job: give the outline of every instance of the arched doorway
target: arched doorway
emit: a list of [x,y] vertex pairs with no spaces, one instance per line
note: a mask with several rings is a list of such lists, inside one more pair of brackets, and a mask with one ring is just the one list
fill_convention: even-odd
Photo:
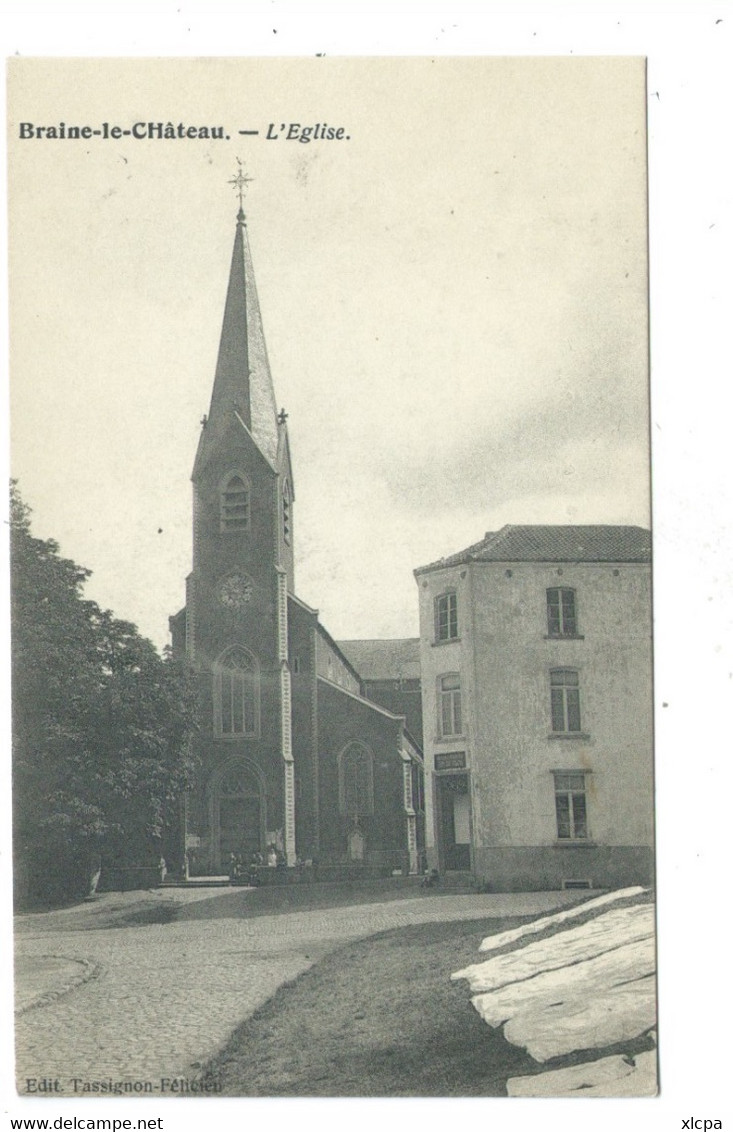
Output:
[[255,769],[243,762],[239,761],[228,765],[214,786],[212,801],[213,805],[213,827],[216,868],[225,870],[232,854],[240,856],[245,863],[249,861],[253,852],[260,851],[264,848],[265,814],[263,785]]

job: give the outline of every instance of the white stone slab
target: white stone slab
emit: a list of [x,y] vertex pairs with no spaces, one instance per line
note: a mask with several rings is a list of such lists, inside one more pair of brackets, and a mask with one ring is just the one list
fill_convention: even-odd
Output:
[[526,1097],[559,1097],[566,1096],[611,1097],[624,1096],[633,1097],[654,1096],[658,1091],[656,1049],[628,1058],[618,1055],[563,1069],[549,1071],[530,1076],[508,1079],[507,1092],[509,1096]]
[[587,959],[636,940],[653,937],[654,931],[654,908],[649,905],[636,905],[610,911],[582,925],[567,929],[546,939],[528,944],[522,948],[467,967],[452,975],[453,979],[467,978],[472,993],[481,993],[496,989],[507,984],[527,979],[544,971],[553,970]]
[[493,1026],[498,1026],[521,1012],[541,1010],[559,1002],[603,993],[611,987],[652,975],[655,970],[654,939],[644,939],[573,965],[542,973],[522,981],[508,984],[495,990],[477,995],[471,1000],[484,1021]]
[[657,1057],[656,1050],[651,1050],[635,1056],[635,1068],[633,1073],[624,1078],[617,1080],[612,1091],[601,1086],[585,1091],[583,1095],[603,1097],[639,1097],[656,1096],[659,1091],[657,1068]]
[[543,931],[549,926],[571,920],[592,910],[617,901],[641,894],[646,890],[638,885],[608,893],[567,909],[495,935],[487,937],[482,941],[479,950],[484,951],[496,950],[527,936]]
[[541,1097],[571,1095],[604,1085],[610,1086],[633,1073],[634,1065],[620,1054],[567,1068],[542,1072],[532,1075],[509,1079],[507,1083],[508,1096]]
[[538,1011],[521,1012],[510,1019],[504,1027],[504,1035],[511,1043],[524,1048],[536,1060],[540,1062],[581,1049],[598,1048],[633,1039],[650,1030],[656,1023],[656,999],[654,979],[650,977],[631,983],[610,987],[603,993],[594,994],[590,997],[569,998]]

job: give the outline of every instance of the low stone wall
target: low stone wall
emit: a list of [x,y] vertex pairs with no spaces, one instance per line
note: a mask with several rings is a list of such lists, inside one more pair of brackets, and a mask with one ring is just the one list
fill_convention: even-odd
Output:
[[399,876],[407,876],[407,871],[399,859],[395,865],[388,861],[378,860],[361,863],[329,863],[310,866],[282,867],[255,866],[244,869],[242,875],[231,882],[235,884],[249,886],[255,877],[258,884],[262,886],[303,884],[327,882],[345,882],[373,880],[392,876],[399,869]]
[[143,890],[158,887],[162,882],[160,866],[113,866],[102,868],[97,888],[98,892]]

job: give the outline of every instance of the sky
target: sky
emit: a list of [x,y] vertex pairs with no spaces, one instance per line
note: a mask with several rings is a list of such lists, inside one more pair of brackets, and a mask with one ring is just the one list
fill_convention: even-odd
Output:
[[[208,411],[238,202],[231,184],[239,158],[252,179],[244,204],[277,402],[286,408],[294,463],[296,587],[337,639],[417,635],[416,567],[460,549],[506,523],[649,523],[647,249],[645,70],[642,58],[465,58],[407,59],[12,60],[10,74],[11,468],[33,513],[35,534],[57,539],[62,552],[93,571],[86,594],[164,646],[168,616],[181,607],[191,559],[191,472],[202,414]],[[20,122],[49,126],[61,123],[98,127],[152,122],[223,127],[228,139],[20,138]],[[346,131],[342,140],[288,141],[287,126],[325,123]]]

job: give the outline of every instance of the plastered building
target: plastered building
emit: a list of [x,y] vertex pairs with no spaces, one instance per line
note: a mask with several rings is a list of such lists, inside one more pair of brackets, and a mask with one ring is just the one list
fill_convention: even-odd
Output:
[[424,744],[426,771],[426,845],[429,865],[442,870],[470,870],[481,883],[496,891],[651,883],[653,876],[653,775],[650,533],[642,528],[619,526],[506,526],[465,550],[415,571],[419,595]]

